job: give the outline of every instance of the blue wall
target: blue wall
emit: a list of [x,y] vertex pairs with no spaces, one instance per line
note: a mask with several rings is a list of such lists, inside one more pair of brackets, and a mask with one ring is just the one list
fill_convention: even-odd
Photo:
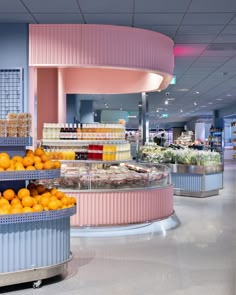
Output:
[[0,24],[0,69],[9,68],[23,68],[24,74],[24,95],[23,110],[28,112],[28,24]]

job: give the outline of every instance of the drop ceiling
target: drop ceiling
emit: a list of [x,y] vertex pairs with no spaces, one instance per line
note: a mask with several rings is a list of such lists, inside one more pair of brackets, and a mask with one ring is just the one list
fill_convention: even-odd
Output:
[[[175,41],[175,66],[174,71],[177,81],[176,85],[170,85],[165,91],[152,93],[148,96],[151,120],[158,122],[173,122],[191,120],[191,118],[211,115],[213,110],[236,106],[236,0],[231,0],[95,0],[0,0],[0,23],[64,23],[109,24],[136,27],[160,32],[167,35]],[[124,95],[84,96],[83,99],[95,99],[94,105],[96,109],[105,109],[105,103],[109,104],[107,109],[137,111],[140,94]],[[170,117],[163,119],[159,118],[163,112],[168,113]],[[168,99],[168,106],[164,103]]]

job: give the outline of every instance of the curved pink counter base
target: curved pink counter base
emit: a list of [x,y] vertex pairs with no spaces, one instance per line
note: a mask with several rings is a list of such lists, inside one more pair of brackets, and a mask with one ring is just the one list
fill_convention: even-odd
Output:
[[77,214],[71,218],[71,226],[94,226],[117,225],[121,225],[150,222],[155,220],[167,218],[173,214],[173,186],[171,185],[166,187],[140,190],[115,191],[115,190],[99,192],[86,192],[68,193],[68,195],[72,195],[76,197],[78,206],[77,209]]

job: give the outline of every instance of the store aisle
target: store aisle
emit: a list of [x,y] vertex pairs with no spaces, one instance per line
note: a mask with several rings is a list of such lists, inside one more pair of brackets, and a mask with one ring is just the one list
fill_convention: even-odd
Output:
[[74,257],[69,266],[68,275],[64,281],[56,279],[48,280],[39,291],[31,289],[31,285],[15,286],[0,289],[0,293],[27,295],[31,294],[44,295],[48,294],[113,295],[171,295],[236,295],[236,289],[236,178],[236,164],[225,163],[224,187],[219,196],[202,199],[175,197],[175,210],[181,222],[180,228],[167,232],[166,236],[151,234],[136,236],[109,238],[96,238],[92,239],[84,238],[72,238],[72,249]]

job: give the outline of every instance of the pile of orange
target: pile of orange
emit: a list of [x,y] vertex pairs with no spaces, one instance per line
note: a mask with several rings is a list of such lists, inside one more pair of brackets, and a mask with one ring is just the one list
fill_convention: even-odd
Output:
[[51,210],[58,210],[67,208],[72,207],[76,205],[76,198],[68,196],[64,193],[56,189],[57,188],[48,189],[41,184],[30,183],[26,188],[21,188],[17,193],[12,189],[7,189],[0,194],[0,215],[10,214],[14,214],[29,213],[46,211]]
[[58,169],[61,167],[61,163],[58,161],[52,161],[50,158],[42,148],[36,148],[35,151],[29,150],[27,150],[25,155],[24,157],[17,155],[16,155],[11,158],[8,154],[4,152],[0,153],[0,171],[12,171],[33,170],[45,170]]

